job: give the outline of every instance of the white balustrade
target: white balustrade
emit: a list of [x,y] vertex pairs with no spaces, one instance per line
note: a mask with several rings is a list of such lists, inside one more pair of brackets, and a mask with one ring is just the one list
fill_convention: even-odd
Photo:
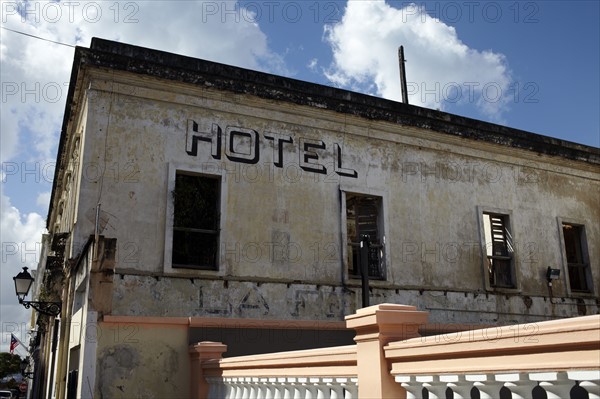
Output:
[[407,392],[407,399],[423,398],[423,388],[427,389],[429,399],[446,398],[446,388],[452,389],[454,399],[466,399],[471,398],[471,390],[475,387],[480,391],[480,398],[490,398],[497,399],[500,395],[500,390],[504,387],[510,391],[513,399],[532,398],[533,390],[538,386],[544,389],[548,399],[569,399],[574,389],[584,389],[590,399],[600,399],[600,370],[553,372],[525,373],[471,374],[459,375],[399,375],[395,377],[395,381],[400,384]]
[[[471,391],[474,387],[479,390],[481,398],[498,398],[503,387],[510,391],[513,399],[532,398],[532,392],[538,386],[545,390],[548,399],[569,399],[573,389],[584,389],[590,399],[600,399],[600,370],[583,370],[585,371],[487,374],[421,375],[416,376],[404,375],[396,376],[395,380],[407,391],[407,399],[415,399],[423,397],[423,388],[427,389],[429,399],[445,399],[448,387],[452,390],[454,399],[471,399]],[[269,377],[210,377],[206,379],[210,386],[208,398],[215,399],[356,399],[358,395],[358,382],[356,377]]]
[[209,384],[209,399],[356,399],[358,396],[357,377],[329,377],[325,378],[293,377],[207,377],[206,380]]

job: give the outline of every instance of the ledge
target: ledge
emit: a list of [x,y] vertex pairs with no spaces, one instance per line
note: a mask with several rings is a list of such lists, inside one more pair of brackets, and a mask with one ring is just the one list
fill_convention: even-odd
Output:
[[384,348],[386,357],[392,364],[392,374],[409,374],[467,372],[491,372],[517,370],[525,371],[546,370],[565,370],[597,368],[600,357],[600,315],[589,316],[527,324],[483,329],[436,336],[417,338],[399,342],[392,342]]

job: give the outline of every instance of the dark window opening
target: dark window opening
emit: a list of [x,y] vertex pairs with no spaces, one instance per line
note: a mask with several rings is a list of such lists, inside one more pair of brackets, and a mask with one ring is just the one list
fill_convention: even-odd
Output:
[[515,288],[514,261],[514,250],[512,242],[512,236],[509,230],[508,217],[507,215],[484,213],[484,229],[489,283],[491,287],[510,288]]
[[219,182],[217,178],[196,175],[178,174],[176,176],[175,190],[173,192],[174,209],[172,267],[193,268],[212,270],[217,269],[217,260],[219,236],[219,199],[220,195]]
[[587,259],[587,253],[584,252],[584,247],[583,243],[584,237],[583,227],[581,226],[563,223],[563,233],[568,270],[570,287],[572,291],[585,292],[589,292],[590,288],[588,282],[589,269]]
[[350,275],[355,276],[360,276],[360,237],[364,235],[369,235],[368,274],[370,279],[384,279],[383,248],[381,214],[382,202],[380,197],[346,193],[346,200],[347,242],[348,256],[348,266]]

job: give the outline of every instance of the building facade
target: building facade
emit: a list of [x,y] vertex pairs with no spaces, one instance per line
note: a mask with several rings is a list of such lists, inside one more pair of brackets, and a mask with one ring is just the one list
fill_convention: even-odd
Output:
[[458,116],[286,78],[95,38],[90,48],[76,48],[47,224],[49,232],[38,274],[46,271],[48,290],[63,301],[60,318],[39,321],[49,326],[39,344],[46,363],[40,383],[59,397],[189,397],[189,344],[204,340],[228,341],[230,355],[353,343],[344,327],[343,318],[363,306],[361,267],[369,274],[369,304],[392,303],[412,305],[429,313],[429,324],[422,326],[421,334],[449,332],[475,325],[495,326],[539,321],[598,313],[600,285],[600,153],[598,149]]

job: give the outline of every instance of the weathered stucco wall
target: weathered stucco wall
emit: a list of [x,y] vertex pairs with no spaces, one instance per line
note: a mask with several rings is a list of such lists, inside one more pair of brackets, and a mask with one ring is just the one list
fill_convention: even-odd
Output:
[[[101,202],[100,233],[118,240],[113,313],[137,315],[220,315],[246,317],[321,319],[340,318],[360,307],[359,280],[350,279],[343,261],[341,191],[376,194],[383,198],[387,275],[386,281],[372,281],[372,302],[398,302],[430,309],[434,322],[523,322],[549,317],[565,317],[598,310],[594,294],[578,301],[567,297],[560,240],[559,217],[584,223],[596,295],[599,291],[600,241],[599,171],[597,166],[435,132],[308,107],[259,99],[251,96],[145,78],[136,80],[129,75],[95,73],[86,97],[89,111],[86,123],[78,217],[73,239],[83,243],[93,231],[96,204]],[[221,176],[220,266],[218,271],[174,269],[170,266],[171,193],[175,169]],[[482,207],[508,211],[515,247],[518,290],[485,293],[478,214]],[[193,136],[208,137],[214,123],[222,131],[220,151],[215,158],[211,142],[197,140],[197,153],[192,152]],[[552,300],[545,279],[546,267],[562,268],[562,278],[554,283]],[[227,127],[246,128],[252,140],[235,138],[233,147],[228,147]],[[285,135],[294,141],[282,144],[280,157],[273,133]],[[231,159],[257,156],[254,165]],[[195,132],[190,119],[199,124]]]
[[175,325],[98,323],[98,350],[96,356],[96,385],[94,397],[101,398],[134,398],[138,397],[151,398],[189,398],[189,360],[187,336],[188,332],[187,325]]

